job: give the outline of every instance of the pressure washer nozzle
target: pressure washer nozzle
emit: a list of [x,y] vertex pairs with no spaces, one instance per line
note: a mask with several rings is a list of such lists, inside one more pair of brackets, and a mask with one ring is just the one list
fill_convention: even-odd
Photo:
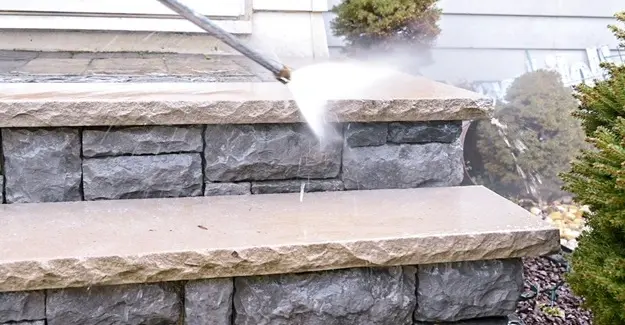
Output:
[[286,84],[291,81],[291,69],[285,66],[276,74],[276,79],[280,82],[284,84]]

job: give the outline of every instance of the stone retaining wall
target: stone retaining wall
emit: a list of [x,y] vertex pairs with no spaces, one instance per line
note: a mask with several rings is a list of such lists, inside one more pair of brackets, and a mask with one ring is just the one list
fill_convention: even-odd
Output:
[[462,147],[460,141],[461,121],[432,121],[427,122],[375,123],[352,123],[336,124],[342,139],[321,145],[305,124],[206,125],[202,126],[148,126],[101,128],[2,128],[3,183],[3,203],[17,203],[144,198],[185,197],[207,195],[234,195],[299,192],[303,182],[306,192],[460,185],[462,178]]
[[135,324],[241,325],[283,325],[287,324],[310,325],[392,325],[460,324],[507,325],[507,315],[514,312],[519,295],[523,287],[521,259],[497,260],[383,268],[359,268],[297,274],[216,279],[196,281],[51,290],[0,294],[0,324],[46,325]]

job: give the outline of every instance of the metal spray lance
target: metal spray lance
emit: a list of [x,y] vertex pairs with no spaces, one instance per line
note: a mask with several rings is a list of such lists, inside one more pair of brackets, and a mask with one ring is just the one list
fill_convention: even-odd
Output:
[[156,0],[158,1],[183,17],[217,38],[250,59],[254,61],[268,70],[273,73],[277,80],[285,84],[289,82],[291,78],[291,70],[283,64],[268,59],[258,52],[249,47],[232,35],[215,24],[205,16],[200,14],[196,11],[183,4],[177,0]]

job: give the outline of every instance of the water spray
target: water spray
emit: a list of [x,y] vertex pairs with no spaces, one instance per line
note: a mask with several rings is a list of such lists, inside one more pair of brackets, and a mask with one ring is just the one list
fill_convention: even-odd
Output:
[[238,39],[212,22],[210,19],[176,0],[157,0],[181,16],[217,38],[242,54],[265,68],[274,74],[277,80],[286,85],[291,79],[291,70],[286,66],[276,61],[270,60],[257,51],[244,44]]

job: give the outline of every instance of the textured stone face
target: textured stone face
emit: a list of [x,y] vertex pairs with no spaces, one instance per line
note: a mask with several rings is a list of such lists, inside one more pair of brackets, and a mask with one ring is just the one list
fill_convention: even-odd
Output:
[[344,190],[343,182],[339,180],[289,180],[285,181],[277,181],[253,182],[251,189],[253,194],[289,193],[300,192],[302,184],[304,184],[304,192],[336,191]]
[[81,176],[80,142],[78,130],[63,128],[56,129],[38,129],[34,130],[22,129],[2,129],[2,140],[5,163],[6,201],[10,203],[53,202],[64,201],[77,201],[82,199],[80,190]]
[[345,140],[348,146],[352,147],[373,146],[379,146],[386,143],[388,134],[388,123],[348,123],[345,128]]
[[102,129],[92,129],[84,130],[82,139],[83,145],[83,155],[86,157],[92,157],[126,155],[159,154],[167,153],[198,152],[202,151],[202,126],[185,127],[165,126],[152,126],[150,127],[137,127]]
[[372,269],[363,268],[314,273],[308,273],[273,276],[235,278],[235,293],[234,297],[235,313],[234,325],[285,325],[289,324],[308,325],[359,325],[363,324],[374,325],[408,325],[412,324],[412,312],[415,307],[415,285],[414,268],[391,267]]
[[231,325],[232,315],[232,303],[234,287],[232,278],[222,278],[220,279],[214,279],[188,282],[185,287],[185,325]]
[[[145,125],[229,124],[282,123],[301,123],[305,121],[289,89],[278,82],[206,83],[171,83],[91,83],[87,84],[33,83],[13,86],[3,90],[3,98],[0,102],[0,127],[35,127],[124,125],[128,126]],[[394,78],[396,85],[385,84],[369,93],[368,99],[356,98],[340,98],[329,103],[327,117],[332,122],[378,122],[444,120],[467,120],[487,118],[493,111],[493,100],[471,92],[418,77],[404,76],[403,80]],[[243,80],[250,78],[243,76]]]
[[179,286],[167,284],[144,284],[140,285],[112,286],[57,290],[48,291],[46,302],[47,303],[46,314],[48,325],[61,325],[74,324],[89,325],[112,324],[145,325],[177,324],[181,316],[181,303],[182,299]]
[[407,188],[445,186],[455,186],[461,184],[463,177],[463,153],[459,141],[451,144],[440,144],[442,143],[388,145],[373,147],[345,148],[343,155],[343,173],[342,177],[346,189],[362,189]]
[[458,139],[462,131],[462,121],[430,121],[428,122],[408,122],[390,123],[388,127],[388,141],[395,143],[430,143],[434,142],[443,143],[452,143]]
[[197,196],[202,195],[202,181],[201,158],[200,154],[167,154],[169,155],[145,156],[124,156],[107,158],[85,159],[83,165],[84,192],[85,200],[143,198],[155,198]]
[[206,181],[221,181],[226,182],[252,180],[274,180],[300,178],[332,178],[338,175],[341,163],[341,142],[333,142],[322,148],[315,137],[305,125],[295,124],[284,125],[210,125],[206,127],[205,141]]
[[3,203],[4,203],[4,176],[0,174],[0,204]]
[[236,195],[246,195],[251,194],[251,184],[248,182],[244,182],[240,183],[206,183],[205,186],[204,195],[207,196]]
[[36,320],[41,320],[45,318],[45,296],[43,291],[32,291],[30,292],[12,292],[0,293],[0,323]]
[[509,259],[507,260],[498,260],[445,263],[419,266],[417,274],[418,284],[417,301],[417,308],[415,312],[415,319],[421,321],[445,321],[450,322],[485,317],[505,316],[514,312],[523,287],[522,263],[521,259]]

